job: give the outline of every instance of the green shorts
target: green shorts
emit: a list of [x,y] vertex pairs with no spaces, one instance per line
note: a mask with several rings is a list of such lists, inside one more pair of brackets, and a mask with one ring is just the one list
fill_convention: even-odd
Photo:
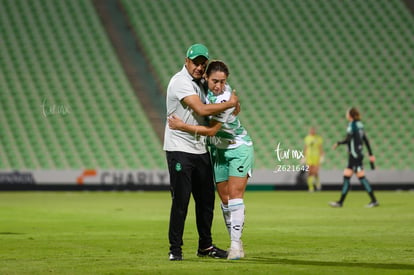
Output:
[[213,150],[212,157],[215,179],[216,183],[222,182],[228,180],[229,176],[242,177],[251,176],[254,160],[254,150],[253,146],[242,145],[232,149],[220,149],[216,148]]

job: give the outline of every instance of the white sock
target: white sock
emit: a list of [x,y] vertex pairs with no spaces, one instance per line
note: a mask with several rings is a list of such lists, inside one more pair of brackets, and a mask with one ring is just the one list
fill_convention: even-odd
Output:
[[231,231],[230,235],[231,237],[231,247],[239,249],[240,247],[240,241],[243,229],[245,216],[245,206],[243,200],[244,199],[239,198],[237,199],[233,199],[229,200],[228,208],[229,208],[231,215]]
[[228,207],[229,206],[222,203],[221,202],[221,207],[225,224],[228,231],[229,235],[231,235],[231,213]]

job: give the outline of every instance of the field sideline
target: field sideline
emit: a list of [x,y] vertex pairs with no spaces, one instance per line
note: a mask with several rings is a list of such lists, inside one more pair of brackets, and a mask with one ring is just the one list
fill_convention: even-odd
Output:
[[[318,193],[275,191],[248,191],[245,196],[246,210],[246,224],[243,237],[245,246],[246,258],[236,261],[199,258],[195,255],[197,243],[193,201],[190,206],[184,236],[184,262],[168,262],[168,245],[167,232],[169,215],[170,197],[167,191],[154,192],[0,192],[0,274],[229,274],[414,274],[414,192],[378,191],[377,196],[381,204],[379,208],[367,209],[363,207],[370,200],[364,191],[351,191],[343,209],[328,208],[327,202],[338,198],[339,191]],[[220,209],[217,196],[213,232],[214,244],[225,249],[229,242]]]

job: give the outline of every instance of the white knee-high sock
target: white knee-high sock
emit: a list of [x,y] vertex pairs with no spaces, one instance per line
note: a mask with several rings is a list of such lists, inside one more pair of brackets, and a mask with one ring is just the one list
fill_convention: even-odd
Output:
[[221,202],[221,207],[225,224],[228,231],[229,235],[231,235],[231,213],[228,207],[229,206],[222,203]]
[[239,198],[237,199],[233,199],[229,200],[228,208],[229,208],[231,215],[231,234],[230,232],[231,240],[231,246],[239,248],[240,246],[240,241],[243,229],[245,216],[245,206],[243,200],[244,199]]

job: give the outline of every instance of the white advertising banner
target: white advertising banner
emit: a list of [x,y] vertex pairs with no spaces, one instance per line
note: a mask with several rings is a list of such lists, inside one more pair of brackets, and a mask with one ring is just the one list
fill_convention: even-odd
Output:
[[108,170],[86,169],[84,170],[43,170],[7,171],[0,171],[0,184],[26,184],[49,185],[112,185],[169,185],[169,176],[168,171],[158,170]]
[[[165,170],[121,170],[82,169],[78,170],[4,170],[0,171],[0,185],[18,184],[53,185],[71,185],[100,186],[169,186],[169,173]],[[248,183],[250,185],[296,185],[299,174],[299,171],[283,171],[261,170],[255,170]],[[405,171],[392,171],[370,170],[365,172],[372,184],[414,184],[414,171],[409,170]],[[328,171],[321,170],[320,173],[320,178],[323,185],[340,185],[342,182],[342,170]],[[352,184],[360,184],[354,176],[351,181]]]

